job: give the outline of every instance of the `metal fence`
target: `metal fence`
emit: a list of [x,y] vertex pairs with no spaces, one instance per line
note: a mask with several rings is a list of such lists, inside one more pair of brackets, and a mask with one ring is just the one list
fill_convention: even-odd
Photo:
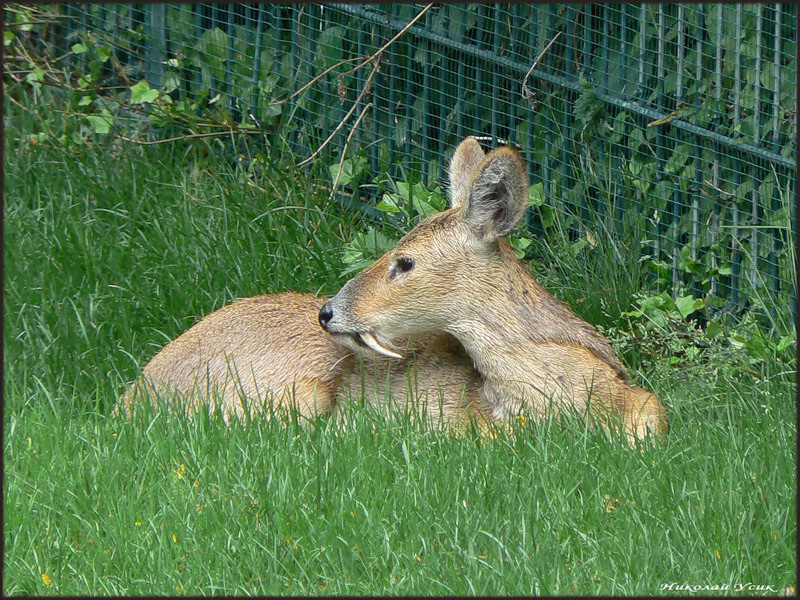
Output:
[[146,80],[175,97],[214,103],[239,120],[287,134],[299,156],[309,156],[339,129],[315,160],[337,165],[348,135],[348,185],[353,191],[380,172],[433,185],[442,181],[449,151],[466,135],[484,136],[489,147],[502,143],[516,144],[527,159],[534,189],[527,224],[544,236],[555,227],[575,240],[609,232],[633,256],[644,257],[658,285],[716,299],[716,306],[741,307],[761,298],[786,309],[794,304],[796,81],[796,4],[526,4],[434,5],[409,27],[426,5],[215,4],[75,5],[62,8],[69,18],[60,35],[65,48],[79,41],[111,49],[128,80]]

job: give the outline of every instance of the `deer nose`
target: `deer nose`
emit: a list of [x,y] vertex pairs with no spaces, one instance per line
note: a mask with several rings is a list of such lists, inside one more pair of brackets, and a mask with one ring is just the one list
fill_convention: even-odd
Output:
[[320,310],[319,315],[319,322],[322,328],[327,331],[329,323],[333,317],[333,310],[331,306],[330,302],[326,302]]

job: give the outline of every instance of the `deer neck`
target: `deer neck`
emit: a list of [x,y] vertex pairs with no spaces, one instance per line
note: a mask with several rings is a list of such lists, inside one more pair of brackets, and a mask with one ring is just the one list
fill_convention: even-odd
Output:
[[495,386],[501,386],[508,382],[523,382],[531,380],[533,373],[550,372],[557,377],[559,369],[569,369],[568,361],[552,361],[551,349],[583,349],[592,353],[625,380],[625,370],[605,338],[590,325],[573,314],[570,309],[542,288],[506,242],[501,242],[500,253],[484,272],[470,278],[475,283],[461,309],[461,317],[448,329],[461,343],[486,381]]

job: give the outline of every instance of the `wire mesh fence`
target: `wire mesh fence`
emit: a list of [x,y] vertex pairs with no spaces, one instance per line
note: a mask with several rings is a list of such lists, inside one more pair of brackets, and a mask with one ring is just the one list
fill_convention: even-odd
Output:
[[[796,4],[652,4],[298,5],[216,3],[212,4],[93,4],[63,6],[64,24],[51,33],[65,53],[76,42],[111,54],[99,75],[126,83],[145,80],[177,101],[203,103],[227,112],[233,121],[281,132],[298,156],[345,167],[347,176],[339,182],[358,196],[359,186],[381,173],[431,186],[442,182],[449,151],[466,135],[479,136],[489,148],[504,142],[518,147],[527,161],[533,185],[527,226],[543,236],[555,228],[577,240],[609,232],[631,256],[645,259],[658,285],[713,299],[716,307],[739,308],[760,298],[777,307],[795,306]],[[70,60],[88,60],[87,52]]]

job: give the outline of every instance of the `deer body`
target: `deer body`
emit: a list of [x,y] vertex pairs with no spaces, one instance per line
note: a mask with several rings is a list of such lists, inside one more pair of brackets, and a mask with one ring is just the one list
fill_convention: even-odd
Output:
[[219,401],[223,417],[263,414],[293,405],[301,415],[308,417],[333,413],[345,419],[344,407],[352,398],[362,397],[377,408],[423,415],[432,423],[464,429],[471,418],[483,429],[491,419],[480,404],[480,379],[455,339],[445,334],[417,336],[404,340],[404,359],[387,359],[362,348],[354,350],[338,343],[319,327],[318,312],[327,299],[305,294],[283,293],[240,300],[211,313],[159,351],[144,368],[142,375],[122,397],[118,408],[129,414],[138,401],[176,397],[181,408],[193,413],[201,404]]
[[475,139],[469,138],[458,146],[450,164],[451,208],[423,220],[390,251],[353,278],[331,300],[291,293],[240,300],[211,314],[163,348],[144,369],[143,375],[120,400],[127,412],[143,392],[177,391],[191,410],[218,393],[225,413],[244,414],[247,401],[251,410],[293,404],[304,416],[339,412],[348,398],[359,394],[379,408],[421,409],[431,421],[461,426],[473,419],[482,427],[492,421],[502,423],[523,410],[540,417],[551,413],[553,407],[581,411],[591,407],[596,415],[619,418],[630,440],[668,432],[664,407],[654,395],[628,383],[626,371],[606,339],[538,284],[503,238],[522,218],[528,203],[528,179],[524,161],[513,149],[498,148],[486,156]]
[[474,139],[468,138],[458,146],[450,165],[451,208],[424,220],[399,242],[396,247],[349,281],[320,311],[320,322],[336,339],[367,338],[376,342],[374,349],[396,356],[392,340],[425,331],[451,334],[470,356],[483,382],[481,398],[493,419],[502,421],[524,409],[536,415],[544,415],[553,407],[582,411],[591,406],[599,416],[619,417],[630,439],[668,431],[664,408],[655,396],[628,383],[625,370],[605,338],[546,291],[535,280],[502,238],[522,219],[528,202],[528,180],[524,161],[515,151],[502,147],[486,155]]

